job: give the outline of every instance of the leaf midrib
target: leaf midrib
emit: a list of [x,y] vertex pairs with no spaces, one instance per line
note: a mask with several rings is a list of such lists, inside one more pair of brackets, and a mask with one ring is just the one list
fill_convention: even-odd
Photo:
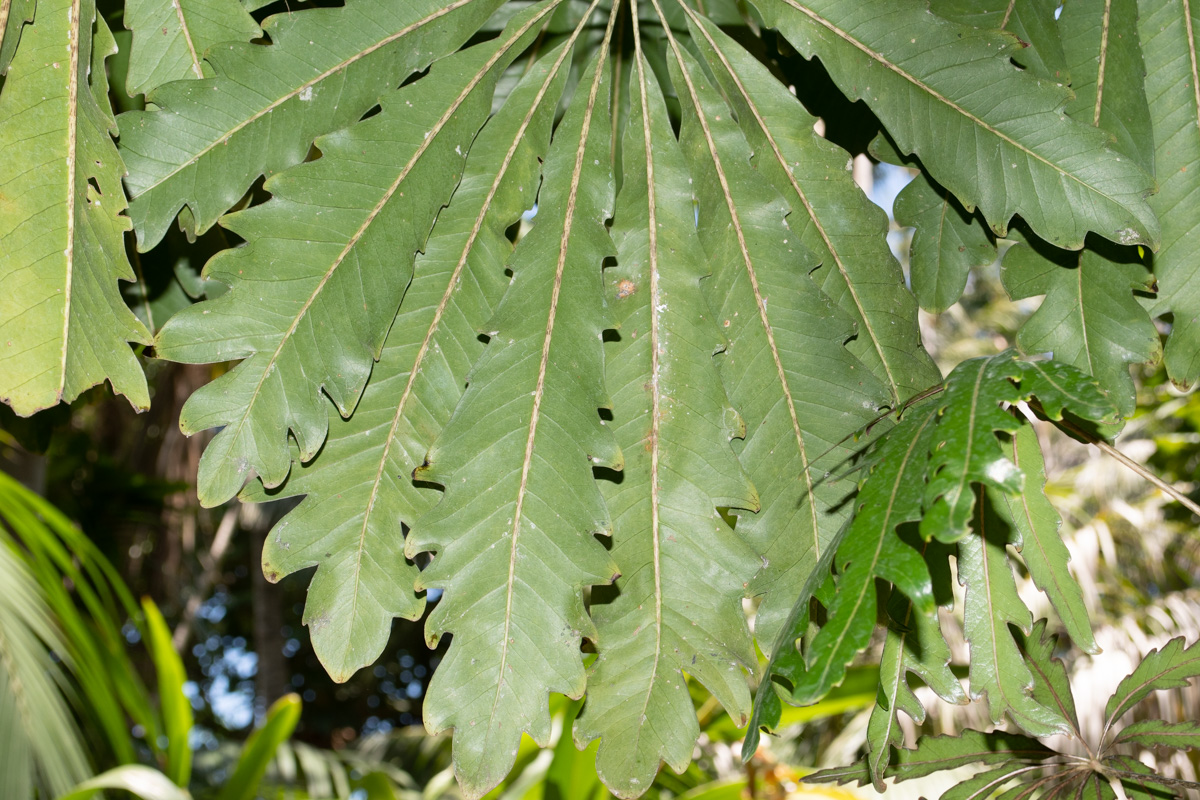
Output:
[[66,179],[66,221],[65,276],[63,295],[63,305],[62,344],[56,395],[61,398],[66,389],[70,326],[73,297],[73,274],[75,266],[75,220],[77,208],[76,176],[78,137],[78,102],[80,71],[80,21],[81,0],[72,0],[69,23],[68,42],[69,73],[68,80]]
[[191,69],[197,78],[203,78],[203,72],[199,60],[183,10],[183,0],[170,0],[171,4],[175,11],[189,54],[191,62]]
[[[284,103],[336,73],[420,28],[476,0],[454,0],[448,5],[349,57],[285,94],[223,133],[214,138],[212,142],[154,182],[146,185],[135,197],[140,197],[162,185],[193,165],[227,139],[273,111]],[[278,45],[267,45],[272,48]]]

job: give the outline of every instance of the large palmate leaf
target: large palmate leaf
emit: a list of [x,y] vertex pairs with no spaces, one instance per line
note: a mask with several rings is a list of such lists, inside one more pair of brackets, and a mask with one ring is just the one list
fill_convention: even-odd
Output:
[[499,782],[512,766],[523,731],[542,744],[550,739],[549,691],[580,697],[586,684],[579,640],[597,635],[582,603],[581,587],[615,580],[618,569],[594,535],[613,529],[591,471],[592,465],[620,469],[623,458],[610,430],[602,425],[596,409],[610,405],[604,389],[601,332],[608,326],[601,284],[601,263],[615,253],[604,223],[612,214],[614,186],[609,167],[611,127],[606,111],[609,94],[607,49],[616,15],[610,12],[605,41],[589,66],[546,159],[535,224],[510,257],[513,280],[490,323],[491,341],[471,373],[468,386],[454,414],[414,476],[446,487],[441,502],[416,522],[406,542],[406,555],[434,551],[433,563],[421,573],[417,589],[440,588],[445,594],[427,621],[427,640],[433,646],[445,632],[453,634],[452,644],[429,685],[423,716],[431,733],[454,727],[454,768],[468,796],[476,797]]
[[412,591],[417,569],[404,560],[400,523],[411,524],[437,501],[438,492],[408,480],[459,400],[468,370],[484,347],[476,337],[508,284],[502,268],[511,248],[504,230],[521,218],[538,183],[539,164],[549,146],[550,128],[567,73],[564,64],[574,44],[570,41],[534,64],[472,144],[462,181],[415,264],[413,280],[381,356],[354,414],[346,420],[329,408],[330,436],[316,459],[295,469],[278,494],[256,493],[256,499],[307,494],[305,501],[279,524],[265,544],[263,569],[271,580],[315,564],[321,565],[310,587],[305,617],[317,655],[334,678],[342,681],[377,658],[388,640],[393,616],[416,619],[425,605]]
[[713,269],[713,277],[704,282],[710,306],[729,339],[729,349],[717,360],[729,399],[747,422],[747,436],[737,451],[761,499],[762,512],[738,514],[737,530],[763,557],[765,564],[750,589],[761,598],[755,629],[761,646],[769,648],[802,585],[845,518],[846,508],[837,508],[850,490],[823,475],[845,459],[850,449],[841,443],[892,399],[882,383],[842,345],[855,332],[851,319],[830,301],[807,274],[818,264],[785,221],[788,207],[773,187],[758,177],[750,163],[750,148],[730,111],[705,78],[702,68],[673,38],[669,66],[684,109],[680,141],[690,168],[696,197],[698,233]]
[[681,773],[689,762],[700,731],[684,672],[704,684],[742,726],[751,705],[744,672],[757,666],[741,600],[762,562],[716,511],[718,506],[757,510],[758,500],[729,444],[731,437],[744,435],[745,425],[727,401],[712,356],[725,344],[699,288],[704,256],[694,225],[689,172],[670,128],[663,100],[640,50],[631,88],[633,107],[623,146],[625,173],[613,226],[618,266],[605,272],[621,338],[607,348],[616,438],[626,457],[620,483],[603,483],[614,527],[612,555],[622,575],[614,590],[594,589],[590,610],[597,627],[597,660],[588,675],[588,700],[574,730],[580,744],[601,736],[596,768],[609,787],[621,797],[638,796],[651,784],[662,760]]
[[548,0],[518,17],[498,40],[461,52],[434,65],[430,79],[418,81],[381,100],[382,112],[349,129],[317,140],[323,157],[274,176],[267,184],[273,200],[231,217],[223,224],[249,241],[246,247],[225,251],[206,266],[206,275],[231,285],[229,293],[175,315],[155,339],[159,355],[173,360],[205,363],[245,357],[238,367],[192,395],[181,412],[181,428],[189,432],[225,426],[207,447],[199,468],[198,493],[202,504],[216,505],[234,496],[252,469],[269,488],[286,478],[290,466],[287,439],[289,429],[305,462],[314,456],[324,441],[328,423],[323,389],[345,417],[353,412],[412,275],[413,257],[423,246],[436,214],[458,182],[467,150],[490,110],[490,90],[506,65],[536,34],[537,26],[558,3]]
[[903,153],[916,153],[934,178],[970,209],[978,206],[997,235],[1005,234],[1010,217],[1019,212],[1035,232],[1059,246],[1078,249],[1089,230],[1118,242],[1158,244],[1160,225],[1144,199],[1154,186],[1148,175],[1131,160],[1105,148],[1105,135],[1058,112],[1069,96],[1065,88],[1023,73],[1005,58],[1016,45],[1015,39],[936,18],[919,0],[871,0],[859,4],[832,0],[756,0],[768,25],[778,28],[804,56],[817,55],[848,98],[864,100],[886,126]]
[[0,0],[0,77],[5,74],[15,52],[25,25],[33,20],[34,0]]
[[149,334],[124,305],[116,282],[135,278],[124,252],[124,232],[129,228],[120,181],[124,169],[111,135],[116,129],[108,103],[105,59],[117,50],[112,35],[90,1],[44,0],[38,7],[37,21],[24,32],[0,94],[0,277],[0,398],[22,416],[76,397],[84,390],[106,379],[138,409],[149,407],[149,394],[142,371],[127,342],[148,343]]
[[823,263],[816,275],[824,292],[856,323],[856,334],[846,345],[890,392],[894,408],[941,380],[941,375],[920,343],[916,309],[901,270],[886,243],[887,217],[868,200],[845,168],[850,154],[814,133],[815,120],[783,85],[760,63],[708,21],[690,12],[688,20],[695,41],[737,113],[741,127],[755,155],[754,165],[793,206],[787,223],[802,244]]
[[211,77],[211,67],[206,73],[203,59],[206,52],[214,45],[227,42],[245,43],[262,35],[259,26],[237,0],[173,0],[169,4],[153,0],[126,0],[124,23],[134,34],[126,82],[127,91],[131,94],[148,93],[169,81]]
[[344,7],[283,13],[271,17],[262,25],[273,44],[227,43],[207,54],[215,77],[164,84],[153,94],[154,109],[122,114],[122,153],[130,172],[125,182],[130,196],[130,214],[143,252],[159,242],[179,209],[188,207],[181,220],[186,230],[202,233],[239,200],[259,175],[272,175],[303,160],[315,138],[357,121],[377,100],[414,71],[457,49],[503,0],[413,0],[399,4],[380,0],[350,0]]
[[975,700],[985,695],[991,720],[998,723],[1006,712],[1025,732],[1038,736],[1069,732],[1069,723],[1056,708],[1045,706],[1032,696],[1033,678],[1009,626],[1016,626],[1026,634],[1032,631],[1032,615],[1019,597],[1005,547],[1012,542],[1012,528],[996,511],[997,503],[1003,503],[1002,491],[990,487],[980,492],[972,532],[958,543],[958,581],[965,587],[964,618],[965,635],[970,648],[970,693]]
[[1153,308],[1155,314],[1172,313],[1172,330],[1165,349],[1165,363],[1172,380],[1184,387],[1200,379],[1200,235],[1200,203],[1196,203],[1200,184],[1200,96],[1196,91],[1200,81],[1197,35],[1200,30],[1200,6],[1185,0],[1139,0],[1138,30],[1144,50],[1146,71],[1145,94],[1151,115],[1154,144],[1154,166],[1160,190],[1150,203],[1162,222],[1162,246],[1154,256],[1153,267],[1158,283],[1158,299]]

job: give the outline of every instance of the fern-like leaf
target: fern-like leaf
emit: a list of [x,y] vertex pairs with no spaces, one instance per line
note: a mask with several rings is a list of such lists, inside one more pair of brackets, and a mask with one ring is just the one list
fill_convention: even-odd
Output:
[[270,176],[304,160],[315,138],[355,123],[383,95],[415,71],[458,49],[504,0],[415,0],[399,4],[378,0],[350,0],[343,7],[290,12],[269,17],[262,26],[272,45],[228,43],[207,54],[215,77],[167,83],[153,94],[155,109],[122,114],[122,151],[130,172],[125,182],[130,196],[130,214],[143,252],[158,243],[178,211],[186,206],[181,222],[188,232],[203,233],[237,202],[260,175]]
[[606,347],[617,441],[627,458],[620,483],[602,482],[614,525],[613,557],[622,574],[614,589],[594,589],[590,609],[598,633],[596,661],[588,676],[588,699],[574,729],[579,745],[601,736],[596,770],[618,797],[637,797],[652,783],[662,760],[681,773],[689,762],[700,731],[684,671],[709,689],[741,726],[751,705],[744,672],[757,667],[741,601],[761,561],[716,511],[718,506],[757,510],[758,499],[729,445],[731,437],[744,435],[745,425],[726,399],[712,356],[725,345],[700,290],[704,256],[694,225],[688,170],[670,127],[664,102],[640,49],[631,87],[633,104],[623,147],[625,173],[613,227],[618,266],[605,272],[621,338]]
[[425,603],[412,592],[417,569],[404,560],[400,523],[411,525],[438,500],[438,492],[409,480],[459,400],[468,371],[484,347],[475,334],[485,324],[508,283],[502,267],[512,248],[504,233],[528,207],[539,181],[540,164],[549,146],[551,124],[567,75],[565,64],[575,43],[570,40],[535,63],[473,143],[461,183],[416,262],[413,280],[381,356],[354,414],[346,420],[329,408],[330,436],[315,460],[298,466],[277,494],[256,493],[256,499],[307,494],[305,502],[278,524],[266,543],[262,565],[269,579],[320,564],[310,589],[305,617],[317,655],[333,678],[343,680],[378,657],[390,634],[392,617],[418,618]]
[[1142,720],[1125,727],[1113,740],[1113,744],[1131,744],[1146,748],[1159,747],[1168,747],[1182,749],[1200,749],[1200,722],[1191,720],[1174,723],[1170,723],[1160,720]]
[[887,127],[903,153],[916,153],[934,178],[970,209],[978,206],[995,232],[1004,236],[1010,218],[1017,212],[1040,235],[1059,246],[1079,249],[1088,230],[1118,242],[1157,245],[1160,226],[1145,199],[1154,183],[1137,164],[1106,148],[1105,134],[1066,118],[1059,110],[1069,97],[1066,89],[1022,73],[1006,59],[1016,45],[1016,38],[966,27],[937,18],[918,0],[877,0],[854,5],[832,0],[755,0],[767,24],[780,30],[805,57],[819,56],[836,83],[850,99],[863,99]]
[[1106,730],[1135,705],[1154,691],[1186,686],[1189,680],[1200,675],[1200,641],[1187,648],[1182,638],[1175,638],[1160,649],[1153,650],[1143,658],[1136,669],[1120,683],[1106,704]]
[[[38,7],[37,21],[25,30],[0,92],[0,247],[0,389],[0,398],[22,416],[75,398],[84,390],[106,379],[139,410],[150,406],[145,376],[127,342],[149,343],[149,334],[128,309],[119,293],[118,282],[135,278],[124,251],[124,233],[129,227],[120,180],[125,168],[110,135],[117,131],[108,105],[105,60],[116,51],[115,41],[91,0],[44,0]],[[21,11],[9,21],[19,25]]]
[[442,501],[417,521],[406,543],[406,555],[434,551],[433,563],[421,574],[417,589],[438,588],[446,592],[426,623],[431,647],[447,631],[455,637],[430,684],[423,714],[431,733],[454,727],[454,768],[468,796],[477,797],[501,781],[512,765],[523,731],[544,745],[552,732],[546,694],[553,691],[580,698],[585,680],[579,640],[597,636],[580,597],[582,586],[615,580],[618,569],[593,534],[612,532],[607,510],[591,472],[592,465],[621,469],[621,451],[595,410],[609,405],[603,385],[602,331],[608,326],[601,285],[601,263],[615,253],[605,223],[612,213],[614,188],[609,166],[611,126],[606,112],[609,95],[607,50],[616,15],[610,12],[606,34],[554,138],[546,163],[536,222],[510,257],[513,280],[488,328],[492,339],[471,374],[468,389],[415,477],[445,486]]
[[302,461],[313,459],[326,437],[328,422],[322,388],[345,418],[354,410],[411,278],[414,254],[422,248],[437,213],[457,185],[468,148],[490,111],[490,91],[505,66],[535,37],[537,26],[559,3],[548,0],[515,19],[500,39],[441,60],[432,70],[430,81],[420,80],[381,100],[382,112],[349,129],[318,140],[323,156],[268,180],[272,201],[230,217],[224,224],[247,240],[249,246],[225,251],[206,266],[206,275],[231,285],[229,293],[175,315],[155,339],[160,357],[199,363],[245,358],[236,368],[192,395],[182,410],[180,427],[188,433],[219,426],[224,428],[207,447],[199,468],[197,492],[203,505],[217,505],[233,497],[253,469],[268,488],[279,485],[289,472],[288,431],[295,438]]

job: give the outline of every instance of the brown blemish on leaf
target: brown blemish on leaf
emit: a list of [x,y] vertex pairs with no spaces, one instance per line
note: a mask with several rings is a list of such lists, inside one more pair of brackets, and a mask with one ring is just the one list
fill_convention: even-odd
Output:
[[617,291],[616,295],[618,299],[624,299],[635,293],[637,287],[633,282],[627,279],[623,279],[617,283]]

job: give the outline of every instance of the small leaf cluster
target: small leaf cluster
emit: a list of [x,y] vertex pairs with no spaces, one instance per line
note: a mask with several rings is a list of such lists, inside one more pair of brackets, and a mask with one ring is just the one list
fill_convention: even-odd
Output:
[[1020,643],[1033,672],[1033,696],[1053,710],[1066,731],[1082,743],[1087,755],[1059,752],[1033,738],[1014,733],[967,731],[958,736],[922,737],[914,749],[897,749],[892,764],[876,773],[867,763],[815,773],[805,780],[867,783],[872,780],[882,789],[883,777],[899,782],[965,766],[978,766],[978,772],[943,793],[942,800],[963,800],[992,797],[1008,800],[1035,798],[1071,797],[1113,800],[1119,796],[1114,786],[1120,785],[1125,797],[1137,800],[1185,796],[1185,790],[1200,789],[1200,784],[1161,775],[1136,758],[1138,750],[1200,748],[1200,721],[1190,720],[1175,723],[1151,719],[1119,724],[1140,701],[1157,691],[1185,687],[1200,674],[1200,642],[1187,646],[1181,637],[1147,654],[1135,670],[1122,680],[1104,707],[1104,726],[1098,742],[1084,740],[1066,671],[1061,661],[1054,657],[1057,637],[1047,634],[1047,620],[1040,620]]

